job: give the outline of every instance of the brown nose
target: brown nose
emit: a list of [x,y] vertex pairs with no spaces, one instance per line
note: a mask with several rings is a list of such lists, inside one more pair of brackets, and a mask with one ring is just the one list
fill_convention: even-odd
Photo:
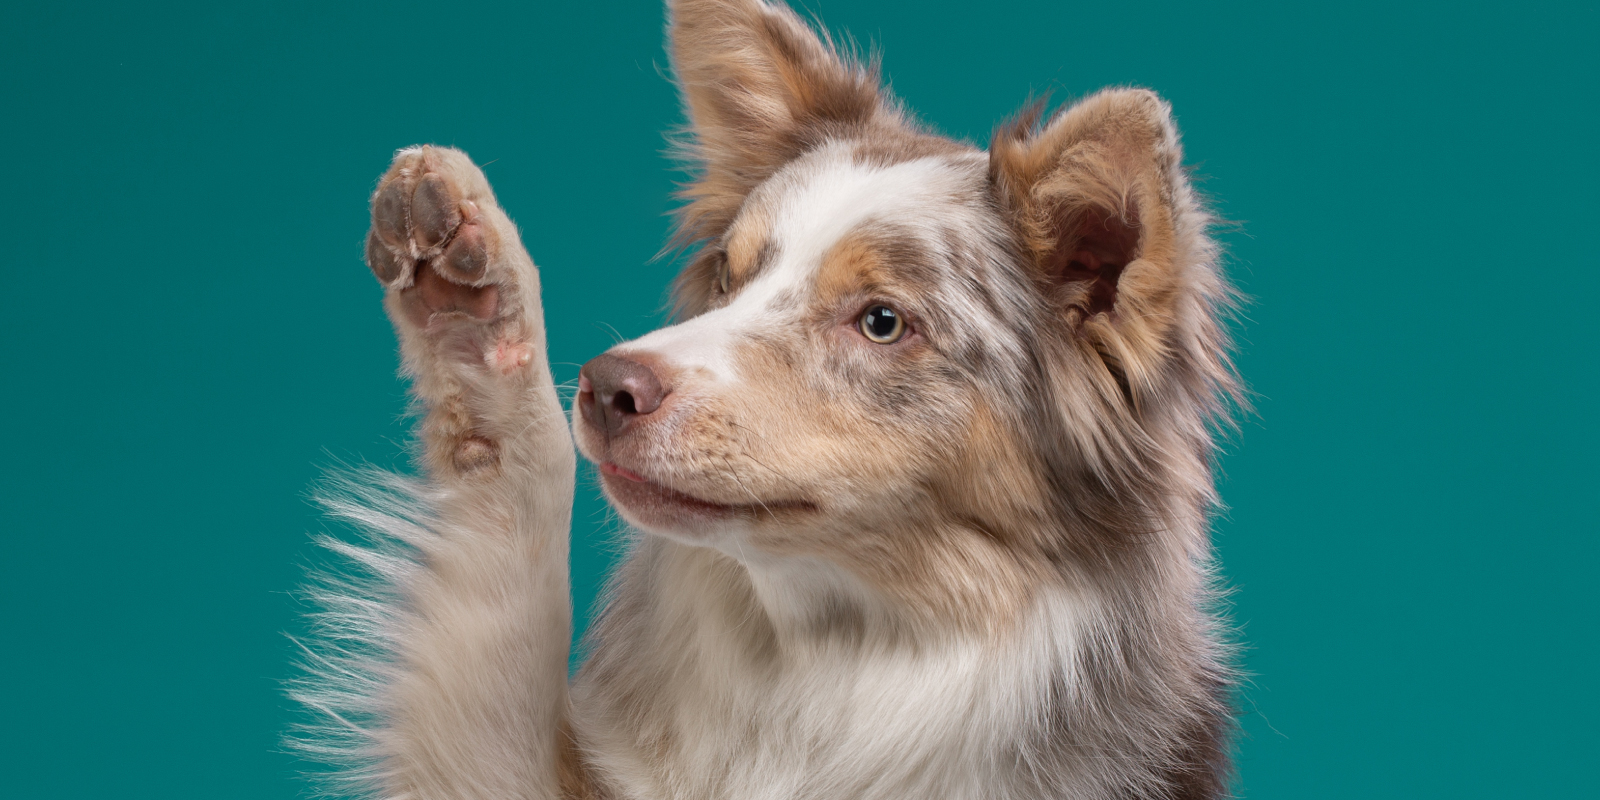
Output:
[[617,355],[601,354],[581,368],[578,401],[580,411],[589,423],[611,435],[622,433],[632,422],[657,410],[670,390],[664,387],[654,371],[642,363]]

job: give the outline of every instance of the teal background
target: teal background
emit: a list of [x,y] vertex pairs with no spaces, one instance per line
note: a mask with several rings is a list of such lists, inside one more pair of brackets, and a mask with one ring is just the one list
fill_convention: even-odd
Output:
[[[366,197],[394,148],[422,141],[459,145],[482,163],[542,268],[558,378],[614,341],[655,327],[673,264],[652,260],[666,232],[672,180],[660,133],[680,120],[664,70],[660,7],[648,0],[600,3],[10,4],[0,16],[0,207],[3,223],[3,615],[0,794],[17,798],[290,798],[307,788],[278,741],[297,713],[281,694],[303,608],[291,594],[317,553],[308,536],[328,527],[306,499],[320,473],[345,462],[404,466],[403,388],[377,288],[360,261]],[[1109,83],[1150,85],[1173,101],[1203,188],[1238,227],[1225,233],[1231,273],[1253,301],[1240,325],[1240,365],[1258,405],[1227,452],[1222,490],[1232,510],[1215,527],[1248,669],[1237,790],[1246,798],[1592,797],[1596,744],[1596,230],[1597,16],[1595,4],[1346,3],[1333,5],[812,0],[831,28],[881,45],[895,90],[941,130],[976,141],[1038,90],[1072,98]],[[587,470],[580,477],[573,560],[578,604],[586,608],[616,547]]]

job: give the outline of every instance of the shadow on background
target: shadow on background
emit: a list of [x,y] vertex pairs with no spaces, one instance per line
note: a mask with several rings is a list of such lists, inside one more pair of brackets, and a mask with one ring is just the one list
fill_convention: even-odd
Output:
[[[4,358],[5,686],[0,771],[13,798],[291,798],[306,788],[278,740],[297,713],[281,695],[303,609],[292,595],[324,522],[305,498],[322,471],[344,462],[404,466],[404,390],[376,285],[360,262],[366,197],[395,148],[422,141],[460,146],[482,163],[542,269],[558,381],[613,342],[657,326],[672,262],[651,260],[665,238],[672,180],[660,133],[680,120],[665,70],[659,5],[631,0],[599,4],[165,4],[156,9],[38,4],[9,9],[0,37],[7,273]],[[892,0],[810,3],[834,29],[882,45],[895,90],[939,129],[977,141],[1037,90],[1074,98],[1106,84],[1150,85],[1173,101],[1203,188],[1240,230],[1225,234],[1233,276],[1254,301],[1240,327],[1240,368],[1260,397],[1223,466],[1229,512],[1216,531],[1252,678],[1244,706],[1239,794],[1256,798],[1558,797],[1590,790],[1596,715],[1595,328],[1596,12],[1591,6],[1362,3],[1317,9],[1266,4],[1072,4],[1002,0],[982,5]],[[574,519],[575,594],[587,609],[618,544],[586,470]]]

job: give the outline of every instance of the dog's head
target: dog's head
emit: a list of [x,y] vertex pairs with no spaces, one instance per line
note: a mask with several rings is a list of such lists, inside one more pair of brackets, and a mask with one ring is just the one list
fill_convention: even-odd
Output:
[[1163,527],[1163,498],[1177,492],[1187,507],[1209,500],[1208,425],[1231,382],[1216,308],[1227,299],[1205,231],[1208,221],[1188,186],[1168,105],[1147,90],[1101,91],[1048,120],[1027,113],[998,132],[987,152],[932,135],[917,125],[880,88],[874,72],[849,62],[785,8],[750,0],[679,0],[671,5],[674,64],[692,124],[688,153],[699,169],[681,213],[683,237],[701,248],[674,285],[680,323],[610,349],[583,368],[573,425],[581,451],[600,466],[604,488],[623,517],[645,531],[720,549],[739,559],[813,557],[842,567],[870,584],[941,606],[1001,595],[1047,565],[1115,552],[1133,531]]

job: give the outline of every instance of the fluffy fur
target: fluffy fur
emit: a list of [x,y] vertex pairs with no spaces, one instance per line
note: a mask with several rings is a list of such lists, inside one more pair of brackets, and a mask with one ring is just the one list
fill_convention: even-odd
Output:
[[[675,284],[679,323],[618,347],[586,367],[570,422],[577,449],[600,466],[608,496],[638,533],[590,637],[590,656],[569,687],[565,668],[570,620],[566,560],[574,452],[545,359],[537,273],[479,171],[457,150],[403,150],[375,193],[367,259],[383,284],[422,415],[424,483],[372,476],[351,483],[332,509],[373,533],[374,549],[333,545],[368,568],[372,581],[321,593],[323,641],[299,695],[330,722],[306,747],[345,759],[355,788],[381,798],[1214,798],[1227,794],[1228,657],[1209,609],[1213,436],[1238,394],[1220,319],[1230,300],[1166,103],[1146,90],[1105,90],[1047,119],[1028,112],[1000,129],[986,152],[930,134],[879,89],[874,71],[844,57],[785,8],[751,0],[677,0],[669,5],[673,59],[691,126],[683,151],[696,173],[684,191],[679,242],[699,249]],[[907,323],[901,338],[879,343],[861,334],[862,313],[885,304]]]

